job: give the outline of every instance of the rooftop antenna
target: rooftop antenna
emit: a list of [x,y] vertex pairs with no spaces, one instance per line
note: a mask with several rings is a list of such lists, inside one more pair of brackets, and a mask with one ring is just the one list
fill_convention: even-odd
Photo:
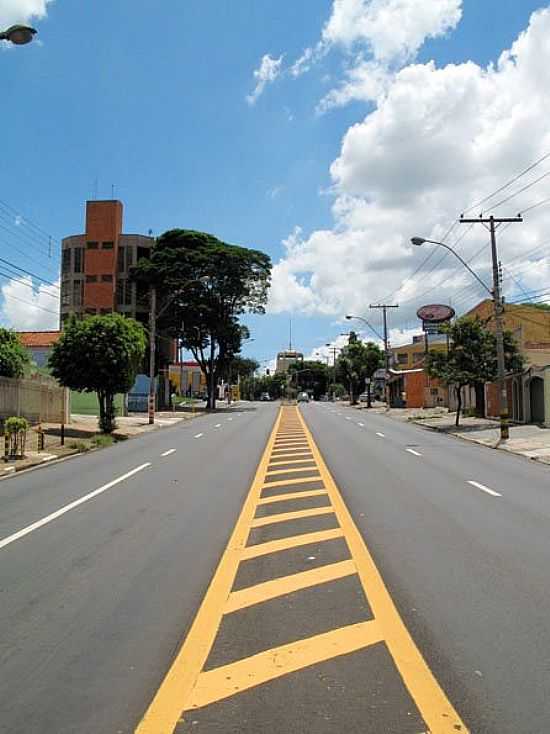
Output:
[[94,180],[93,194],[92,197],[93,200],[97,200],[98,196],[98,180],[97,176]]
[[289,351],[292,351],[292,319],[290,316],[289,321]]
[[114,200],[115,196],[115,185],[113,184],[111,185],[112,195],[112,200]]

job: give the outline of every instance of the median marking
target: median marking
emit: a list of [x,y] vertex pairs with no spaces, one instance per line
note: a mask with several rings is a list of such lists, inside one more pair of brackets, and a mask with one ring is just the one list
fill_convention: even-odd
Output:
[[177,449],[173,448],[166,451],[161,454],[162,457],[166,457],[176,452],[176,450]]
[[472,480],[468,480],[467,483],[494,497],[502,497],[502,494],[491,489],[482,484]]
[[[234,706],[239,706],[239,693],[338,657],[383,643],[393,660],[395,676],[400,676],[428,730],[433,734],[467,734],[467,730],[429,668],[406,628],[359,532],[299,410],[295,407],[282,407],[280,411],[236,525],[186,639],[139,726],[135,734],[172,734],[180,722],[193,716],[192,711],[232,697]],[[288,597],[304,589],[313,589],[321,602],[331,591],[327,584],[346,577],[355,578],[362,588],[370,610],[363,621],[334,628],[325,632],[277,646],[270,645],[269,631],[266,627],[265,648],[259,652],[204,670],[223,619],[248,607],[257,607],[277,597]],[[349,553],[348,559],[293,573],[234,589],[235,581],[241,562],[313,544],[319,544],[343,537]],[[277,437],[292,428],[301,428],[309,444],[314,463],[315,476],[271,482],[266,481]],[[281,504],[290,499],[292,508],[303,498],[315,497],[319,492],[327,495],[329,505],[279,512]],[[270,540],[269,526],[274,524],[292,534]],[[308,518],[307,531],[300,534],[298,520]],[[289,602],[288,624],[292,627],[293,602]],[[327,517],[332,517],[333,528],[323,529]],[[285,488],[270,497],[268,491],[279,486]],[[317,615],[317,604],[313,601],[310,614]],[[257,529],[266,527],[266,535]]]
[[364,423],[360,422],[358,422],[358,424],[360,427],[364,427],[365,425]]
[[0,550],[8,546],[18,540],[41,528],[103,493],[122,482],[147,468],[151,466],[151,462],[147,462],[78,499],[62,507],[56,511],[9,536],[0,541]]

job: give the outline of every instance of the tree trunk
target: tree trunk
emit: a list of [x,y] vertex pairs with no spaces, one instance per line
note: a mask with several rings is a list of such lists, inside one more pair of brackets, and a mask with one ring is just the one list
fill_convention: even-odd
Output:
[[114,395],[103,391],[98,391],[97,393],[100,413],[99,420],[99,427],[102,433],[111,434],[115,427],[114,404]]
[[461,393],[462,386],[456,386],[455,390],[457,401],[457,405],[455,425],[457,428],[459,425],[459,423],[462,406],[462,391]]
[[367,408],[371,408],[372,407],[371,394],[371,385],[369,382],[367,385]]
[[103,391],[97,391],[97,395],[99,407],[99,427],[100,431],[104,432],[105,416],[105,396]]

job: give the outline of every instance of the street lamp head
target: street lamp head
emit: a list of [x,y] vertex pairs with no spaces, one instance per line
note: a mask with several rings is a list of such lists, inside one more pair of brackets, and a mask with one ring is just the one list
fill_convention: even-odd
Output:
[[424,238],[418,237],[415,237],[411,238],[411,243],[415,246],[419,246],[423,245],[426,241],[426,239]]
[[348,320],[352,320],[350,319],[355,318],[351,315],[348,314],[344,317]]
[[14,44],[15,45],[24,45],[30,43],[37,32],[35,29],[29,26],[21,25],[13,25],[5,31],[0,34],[0,40],[5,40]]

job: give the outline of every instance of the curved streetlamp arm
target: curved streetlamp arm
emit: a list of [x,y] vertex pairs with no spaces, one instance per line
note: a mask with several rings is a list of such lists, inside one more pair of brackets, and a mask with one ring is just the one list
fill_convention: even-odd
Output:
[[487,285],[475,272],[461,256],[450,246],[442,242],[425,239],[424,242],[434,244],[442,247],[446,249],[454,255],[463,265],[470,273],[483,287],[487,291],[492,298],[493,296],[493,291]]
[[377,337],[383,341],[384,341],[384,339],[378,332],[369,322],[368,320],[363,317],[358,316],[354,315],[346,315],[346,319],[350,320],[351,319],[359,320],[360,321],[366,324],[370,329]]

